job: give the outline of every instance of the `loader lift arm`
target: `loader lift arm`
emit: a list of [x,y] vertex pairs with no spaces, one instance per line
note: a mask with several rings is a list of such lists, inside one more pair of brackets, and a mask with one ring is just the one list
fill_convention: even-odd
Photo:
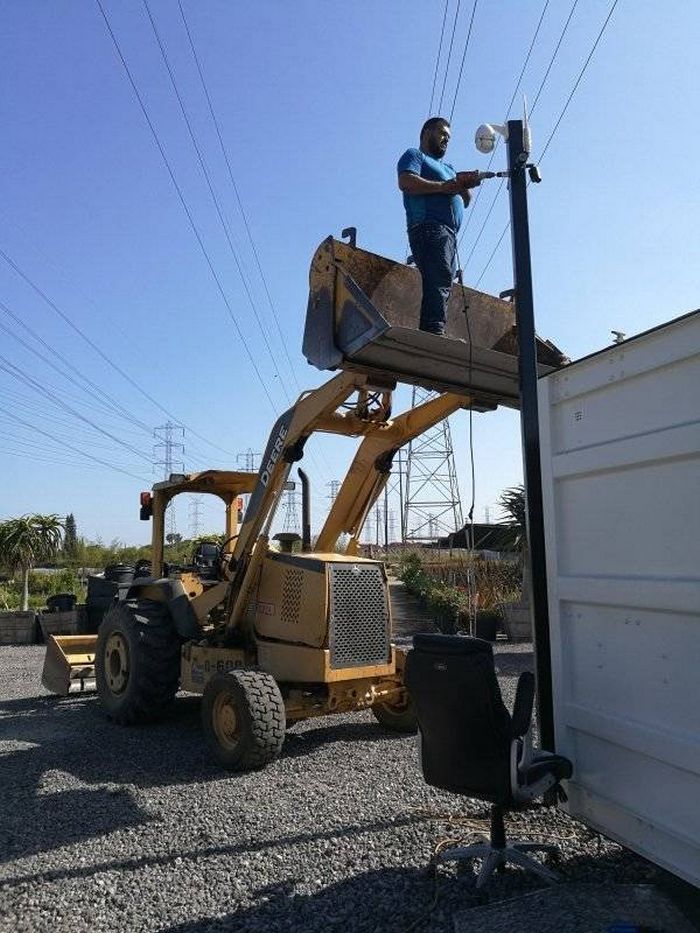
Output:
[[[370,376],[351,372],[342,372],[317,389],[301,395],[296,404],[279,417],[270,434],[257,479],[235,547],[231,564],[233,571],[230,587],[230,598],[234,602],[226,627],[228,633],[240,626],[259,567],[267,551],[270,527],[292,464],[302,458],[304,444],[312,433],[319,430],[351,436],[356,436],[366,432],[372,424],[384,422],[393,382],[379,388],[378,393],[372,391]],[[344,415],[337,412],[356,392],[358,399]],[[369,400],[377,394],[383,400],[373,407]]]
[[435,397],[389,421],[369,425],[317,540],[316,547],[320,552],[333,551],[340,536],[345,533],[351,537],[345,552],[350,555],[357,555],[360,534],[373,505],[383,490],[389,478],[393,457],[400,448],[461,408],[473,407],[484,411],[484,404],[477,404],[467,396],[445,393]]

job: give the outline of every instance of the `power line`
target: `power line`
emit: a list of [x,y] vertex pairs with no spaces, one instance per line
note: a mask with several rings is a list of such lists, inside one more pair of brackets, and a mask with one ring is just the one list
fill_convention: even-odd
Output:
[[472,11],[470,19],[466,41],[461,61],[459,73],[455,90],[449,120],[452,121],[461,84],[464,66],[471,37],[473,24],[478,0],[474,0]]
[[[102,350],[58,306],[17,264],[11,257],[0,248],[0,256],[42,299],[59,317],[113,369],[143,396],[149,400],[152,404],[174,420],[179,420],[162,405],[149,393],[144,389]],[[190,432],[204,442],[228,455],[232,455],[228,451],[189,428]]]
[[252,367],[275,414],[277,414],[277,409],[260,372],[217,273],[189,208],[169,162],[157,133],[114,33],[101,0],[96,1],[105,22],[108,31],[133,91],[152,134],[190,225],[228,312],[230,318],[240,338]]
[[[537,91],[532,105],[530,108],[530,116],[534,112],[541,94],[559,51],[578,3],[578,0],[574,0],[570,11],[559,37],[542,80]],[[468,266],[471,259],[482,236],[489,218],[500,195],[504,184],[505,179],[501,179],[484,220],[478,234],[473,243],[470,252],[464,265],[463,270]]]
[[[573,97],[611,18],[619,0],[614,0],[600,30],[584,63],[550,135],[537,161],[541,163],[555,135]],[[509,221],[504,228],[483,269],[475,285],[477,287],[483,278],[504,238],[507,231],[510,227]]]
[[54,435],[28,422],[16,415],[0,407],[0,412],[15,421],[22,424],[31,430],[50,438],[62,446],[72,450],[82,456],[112,470],[125,474],[142,482],[148,484],[150,481],[129,471],[116,466],[115,465],[75,447],[69,443],[62,441]]
[[102,427],[63,401],[52,391],[43,386],[31,377],[24,373],[10,361],[0,354],[0,369],[32,388],[71,414],[76,418],[84,422],[119,445],[140,457],[150,462],[150,458],[145,454]]
[[[527,53],[507,109],[505,119],[507,120],[514,101],[520,87],[521,82],[528,64],[549,5],[550,0],[545,0],[538,22]],[[469,213],[463,230],[459,239],[459,243],[461,244],[466,234],[483,189],[479,188],[473,205]],[[500,141],[499,137],[492,152],[486,168],[487,172],[493,162]]]
[[147,425],[136,418],[115,400],[101,389],[97,385],[74,369],[68,360],[52,347],[27,325],[18,318],[4,303],[0,302],[0,309],[25,329],[39,342],[44,346],[68,367],[74,370],[79,377],[92,388],[92,392],[88,391],[71,373],[66,373],[47,357],[9,328],[0,323],[0,328],[34,355],[81,391],[92,397],[101,404],[103,410],[111,411],[119,415],[146,432],[150,434],[150,429]]
[[578,0],[573,0],[573,3],[558,40],[542,80],[533,100],[530,110],[530,115],[534,112],[545,84],[558,53],[563,40],[565,36],[574,13],[578,4]]
[[618,3],[618,0],[613,0],[611,7],[591,49],[577,78],[562,110],[546,143],[538,161],[542,161],[575,93],[586,70],[611,18]]
[[148,16],[164,63],[197,156],[198,161],[224,232],[227,243],[235,263],[249,303],[255,317],[273,366],[275,374],[279,379],[289,402],[290,396],[280,372],[262,322],[246,279],[227,224],[196,138],[163,43],[154,18],[147,0],[142,0]]
[[184,26],[203,89],[232,186],[256,264],[273,317],[277,330],[292,376],[299,391],[301,390],[280,324],[278,315],[259,256],[234,176],[228,152],[224,142],[220,127],[209,91],[181,1],[177,0]]
[[445,5],[438,49],[435,66],[430,101],[428,111],[428,117],[432,116],[432,111],[438,73],[446,22],[449,5],[450,0],[445,0]]
[[438,109],[440,112],[442,109],[442,103],[449,71],[455,35],[461,4],[461,0],[457,0],[456,12],[455,13],[447,59]]

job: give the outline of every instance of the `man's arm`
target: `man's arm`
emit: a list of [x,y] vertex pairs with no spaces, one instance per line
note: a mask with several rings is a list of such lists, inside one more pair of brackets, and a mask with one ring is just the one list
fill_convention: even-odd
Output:
[[444,181],[434,181],[423,178],[411,172],[406,171],[399,173],[398,180],[399,189],[403,192],[410,195],[421,195],[432,194],[453,195],[461,193],[462,187],[456,178],[452,180]]
[[444,181],[434,181],[423,178],[411,172],[405,171],[398,174],[398,184],[401,191],[410,195],[427,195],[431,194],[454,195],[468,195],[468,189],[479,184],[478,172],[460,172],[455,179]]

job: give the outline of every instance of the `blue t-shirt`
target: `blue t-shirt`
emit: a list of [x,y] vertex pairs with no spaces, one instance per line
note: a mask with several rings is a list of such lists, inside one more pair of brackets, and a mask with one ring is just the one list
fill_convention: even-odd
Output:
[[[427,221],[445,224],[458,231],[462,221],[464,210],[462,198],[458,195],[431,194],[427,195],[410,195],[404,192],[403,199],[406,212],[408,228]],[[398,173],[408,172],[431,181],[446,181],[456,178],[456,172],[452,165],[430,156],[415,148],[410,148],[399,159],[397,167]]]

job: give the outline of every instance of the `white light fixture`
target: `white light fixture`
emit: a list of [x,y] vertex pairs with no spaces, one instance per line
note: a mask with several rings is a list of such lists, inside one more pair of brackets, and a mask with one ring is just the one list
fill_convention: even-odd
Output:
[[[508,138],[508,124],[492,124],[486,123],[479,126],[475,135],[475,144],[478,151],[484,154],[489,154],[494,150],[496,143],[497,135],[501,135],[506,141]],[[523,121],[523,148],[526,155],[529,154],[532,148],[532,142],[527,110],[527,101],[524,96],[523,101],[524,114]]]
[[498,133],[506,139],[508,138],[508,130],[507,125],[493,124],[483,124],[477,128],[475,136],[475,144],[478,151],[484,154],[488,154],[492,152],[495,146]]

